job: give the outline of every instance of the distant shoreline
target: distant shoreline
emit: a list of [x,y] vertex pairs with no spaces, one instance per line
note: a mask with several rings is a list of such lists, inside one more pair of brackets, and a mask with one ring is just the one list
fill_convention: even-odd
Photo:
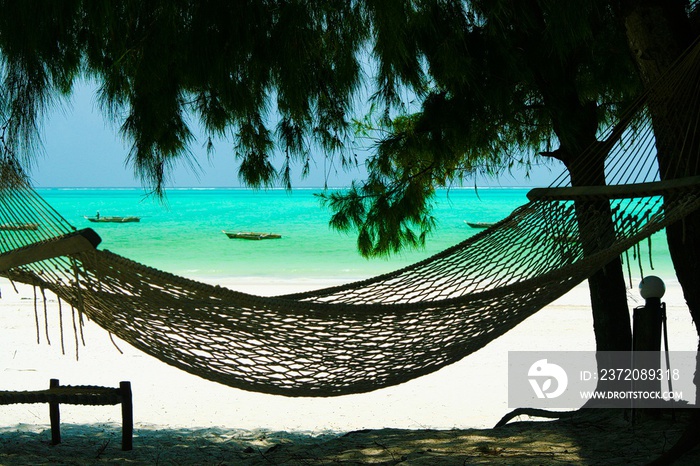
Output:
[[[34,186],[34,189],[41,190],[137,190],[149,192],[148,188],[140,186],[40,186]],[[165,187],[164,191],[175,190],[235,190],[266,191],[288,191],[283,187],[277,187],[257,188],[237,186],[178,186],[176,187]],[[468,186],[446,187],[437,188],[438,191],[463,190],[467,190],[476,191],[484,189],[528,190],[540,187],[538,186],[498,186],[490,185],[488,186]],[[292,186],[292,191],[301,190],[338,190],[349,189],[351,186],[330,186],[326,187],[320,186],[302,186],[296,187]]]

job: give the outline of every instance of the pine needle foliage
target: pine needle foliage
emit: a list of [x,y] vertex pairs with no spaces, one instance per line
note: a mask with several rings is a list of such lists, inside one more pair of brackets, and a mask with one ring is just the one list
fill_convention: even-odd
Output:
[[0,35],[2,120],[10,122],[8,142],[19,153],[26,153],[38,139],[41,117],[56,96],[70,93],[77,77],[86,77],[99,83],[99,101],[105,113],[120,126],[122,135],[132,143],[128,161],[143,181],[161,195],[173,165],[183,160],[196,166],[189,148],[193,141],[192,121],[201,124],[210,139],[229,137],[240,164],[239,179],[253,187],[271,186],[280,181],[290,186],[290,170],[276,171],[272,159],[278,152],[286,155],[290,163],[308,165],[311,146],[333,153],[344,145],[349,136],[349,118],[355,94],[360,85],[360,67],[356,56],[370,33],[363,7],[357,2],[294,0],[287,1],[255,0],[214,1],[174,0],[99,2],[1,1]]
[[[607,1],[509,0],[348,0],[170,0],[99,2],[85,0],[0,2],[0,117],[4,126],[4,144],[27,165],[40,145],[39,135],[43,116],[52,105],[62,104],[80,78],[98,82],[100,107],[131,144],[127,160],[145,184],[161,196],[173,166],[183,162],[197,168],[191,149],[195,122],[205,129],[208,150],[215,139],[228,139],[239,164],[238,178],[250,187],[292,186],[293,166],[308,174],[316,152],[340,167],[353,165],[352,145],[363,136],[373,139],[367,179],[356,181],[348,191],[322,193],[322,201],[331,209],[334,228],[357,231],[359,250],[365,255],[387,255],[407,246],[421,247],[436,224],[431,212],[436,187],[457,185],[479,173],[496,176],[518,165],[537,163],[536,153],[545,151],[566,158],[558,145],[572,147],[579,129],[611,120],[638,87],[624,40]],[[357,100],[370,94],[372,110],[365,116],[366,103]],[[593,125],[576,115],[595,114]]]
[[[376,7],[372,12],[376,38],[375,57],[380,62],[373,114],[357,122],[358,134],[374,139],[375,149],[367,162],[368,178],[344,192],[323,193],[322,200],[334,213],[331,225],[342,230],[358,230],[358,247],[364,255],[381,255],[397,251],[397,245],[421,246],[436,224],[429,215],[436,187],[460,185],[478,175],[498,176],[515,168],[548,163],[545,153],[558,158],[570,166],[573,155],[594,141],[600,127],[615,120],[619,111],[638,93],[639,85],[623,34],[607,1],[592,0],[578,2],[497,0],[476,0],[467,2],[447,1],[402,2],[402,15],[391,24],[384,19],[395,16]],[[422,103],[414,114],[403,112],[398,98],[402,88],[410,90]],[[394,4],[386,9],[400,9]]]

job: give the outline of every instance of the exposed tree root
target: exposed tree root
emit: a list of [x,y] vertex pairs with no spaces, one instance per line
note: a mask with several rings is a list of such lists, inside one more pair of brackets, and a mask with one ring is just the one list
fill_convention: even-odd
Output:
[[552,419],[565,419],[570,418],[580,412],[580,410],[570,411],[551,411],[542,409],[530,408],[517,408],[504,416],[495,426],[495,428],[506,425],[509,421],[518,416],[525,415],[532,417],[538,417]]
[[[693,410],[689,417],[685,417],[680,414],[684,411],[676,411],[676,413],[685,418],[686,426],[683,433],[671,448],[652,461],[646,464],[648,466],[656,466],[669,465],[680,459],[687,453],[696,448],[700,445],[700,436],[698,432],[700,428],[700,410]],[[588,409],[584,407],[577,410],[571,411],[551,411],[543,409],[529,408],[519,408],[512,411],[507,414],[496,424],[494,428],[502,427],[518,416],[523,416],[536,417],[550,419],[569,419],[579,416],[587,419],[586,412],[595,417],[591,419],[598,419],[597,414],[602,414],[601,420],[611,414],[608,409],[608,414],[600,413],[598,409]],[[626,414],[625,419],[629,419]]]

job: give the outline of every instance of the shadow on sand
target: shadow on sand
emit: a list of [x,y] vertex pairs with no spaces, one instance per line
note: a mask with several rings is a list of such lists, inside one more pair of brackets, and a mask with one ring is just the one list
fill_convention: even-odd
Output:
[[[688,418],[687,413],[677,412],[675,422],[667,412],[659,418],[638,419],[635,425],[629,422],[622,411],[588,410],[565,420],[538,422],[516,422],[494,429],[414,430],[387,429],[359,431],[343,434],[332,433],[314,434],[212,428],[202,429],[169,429],[158,426],[138,425],[134,432],[134,451],[121,451],[121,427],[113,424],[62,425],[63,444],[54,446],[50,445],[50,432],[46,426],[20,425],[0,428],[0,465],[44,464],[59,465],[107,464],[150,465],[298,465],[359,464],[390,465],[400,464],[423,465],[512,464],[524,465],[547,464],[587,464],[596,465],[645,464],[667,450],[679,436]],[[676,464],[700,464],[700,450],[696,449]]]

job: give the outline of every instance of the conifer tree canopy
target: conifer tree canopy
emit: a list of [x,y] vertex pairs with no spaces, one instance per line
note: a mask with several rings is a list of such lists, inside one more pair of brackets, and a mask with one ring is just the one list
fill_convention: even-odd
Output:
[[[361,82],[358,52],[369,33],[365,13],[356,2],[314,1],[130,1],[118,2],[62,1],[1,2],[0,41],[2,91],[0,113],[5,126],[5,143],[23,157],[35,148],[41,117],[51,105],[70,93],[78,78],[94,79],[98,84],[101,109],[120,125],[122,133],[132,144],[128,159],[142,179],[160,194],[174,160],[188,156],[195,123],[200,123],[209,136],[229,138],[240,161],[240,179],[250,186],[268,186],[277,182],[278,174],[271,160],[273,153],[282,153],[286,164],[297,162],[308,165],[311,147],[315,145],[330,152],[338,150],[348,137],[348,125],[354,96]],[[280,170],[282,182],[289,183],[288,171]]]
[[0,0],[0,118],[5,146],[28,164],[36,148],[43,114],[53,105],[64,105],[78,79],[89,79],[98,83],[100,107],[132,145],[127,159],[144,182],[161,195],[174,162],[191,160],[194,125],[201,125],[211,141],[220,137],[230,144],[240,164],[238,176],[247,186],[264,187],[280,184],[290,189],[292,165],[309,171],[314,158],[337,157],[344,167],[353,159],[348,142],[363,136],[370,138],[372,154],[367,162],[368,177],[344,192],[325,193],[322,198],[334,213],[331,223],[337,228],[357,230],[359,250],[366,255],[388,254],[408,245],[422,245],[435,223],[430,214],[434,188],[462,183],[476,173],[497,175],[516,166],[542,162],[541,151],[566,161],[576,149],[582,129],[593,135],[601,125],[612,120],[639,87],[623,34],[609,1],[503,0],[442,1],[321,0],[149,1],[95,2],[75,0],[56,2],[31,0],[18,2]]

